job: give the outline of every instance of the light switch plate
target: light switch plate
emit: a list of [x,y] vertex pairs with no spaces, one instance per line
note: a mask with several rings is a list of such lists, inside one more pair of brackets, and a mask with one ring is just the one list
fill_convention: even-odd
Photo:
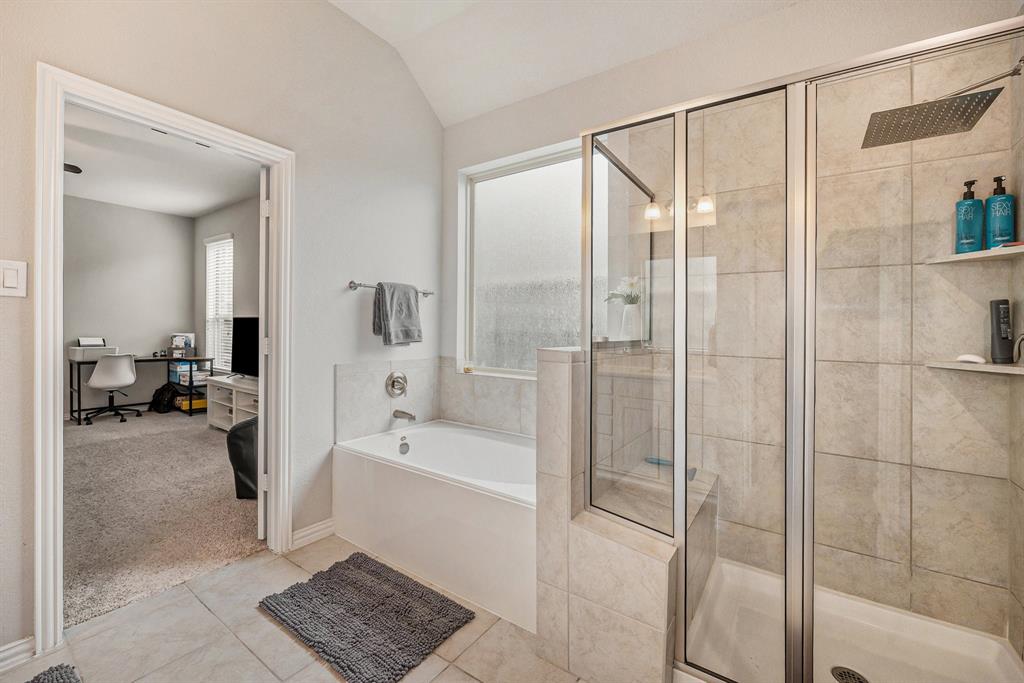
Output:
[[27,273],[27,263],[18,261],[0,260],[0,296],[19,297],[26,297]]

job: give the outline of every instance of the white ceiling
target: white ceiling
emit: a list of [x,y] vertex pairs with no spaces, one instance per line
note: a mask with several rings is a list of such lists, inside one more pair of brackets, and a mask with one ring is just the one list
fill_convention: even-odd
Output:
[[415,0],[329,0],[333,4],[397,49],[443,124],[447,126],[701,37],[710,31],[794,4],[798,0]]
[[199,146],[195,141],[157,132],[147,126],[69,104],[65,116],[65,162],[82,167],[82,174],[64,173],[65,193],[72,196],[186,217],[197,217],[244,199],[259,195],[259,165],[216,149]]

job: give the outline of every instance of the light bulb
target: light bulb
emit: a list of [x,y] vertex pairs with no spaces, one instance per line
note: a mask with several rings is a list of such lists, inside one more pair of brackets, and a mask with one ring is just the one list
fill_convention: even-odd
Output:
[[713,198],[709,195],[705,194],[698,199],[695,211],[700,214],[707,214],[715,212],[715,204]]
[[652,201],[645,206],[644,213],[644,220],[655,220],[660,219],[662,215],[660,206],[655,202]]

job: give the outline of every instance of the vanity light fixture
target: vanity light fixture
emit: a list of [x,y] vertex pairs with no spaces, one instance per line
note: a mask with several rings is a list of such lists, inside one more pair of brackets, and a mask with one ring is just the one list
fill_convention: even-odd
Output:
[[656,202],[652,201],[644,207],[644,220],[655,220],[660,219],[662,215],[661,208]]

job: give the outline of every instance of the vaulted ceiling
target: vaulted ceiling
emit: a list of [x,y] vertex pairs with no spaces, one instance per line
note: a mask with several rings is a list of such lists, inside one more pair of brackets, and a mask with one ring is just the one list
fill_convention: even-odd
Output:
[[795,0],[329,0],[333,4],[395,47],[419,84],[443,125],[447,126],[578,80],[696,39],[711,31],[795,4]]

